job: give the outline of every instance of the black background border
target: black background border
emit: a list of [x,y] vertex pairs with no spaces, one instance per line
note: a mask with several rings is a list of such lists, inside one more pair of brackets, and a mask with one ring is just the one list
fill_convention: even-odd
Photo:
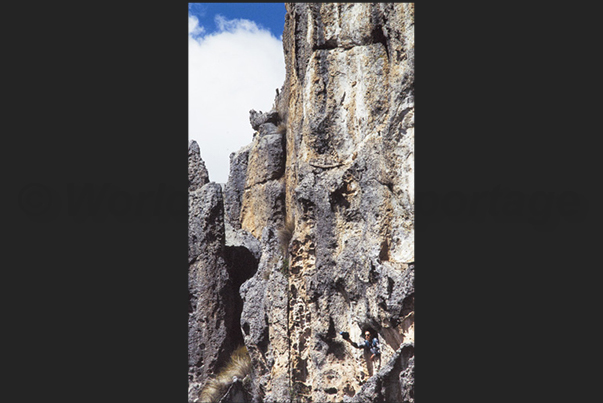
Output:
[[[34,182],[56,190],[69,183],[112,184],[127,189],[154,189],[165,183],[181,193],[176,204],[186,207],[187,165],[187,4],[180,3],[80,4],[75,8],[49,3],[4,9],[4,57],[6,89],[4,165],[8,217],[3,285],[4,347],[8,353],[10,402],[60,399],[64,402],[185,402],[187,393],[187,224],[186,217],[125,221],[112,218],[81,222],[62,214],[41,221],[23,213],[18,196]],[[501,220],[467,221],[416,214],[416,399],[420,402],[449,401],[584,401],[592,395],[600,349],[595,348],[600,288],[591,277],[598,269],[596,237],[591,236],[596,203],[596,119],[600,103],[584,95],[600,93],[600,63],[596,57],[596,26],[592,10],[496,4],[416,5],[416,176],[417,206],[421,206],[421,192],[474,191],[501,185],[524,191],[578,191],[587,201],[580,214],[544,232],[528,224]]]

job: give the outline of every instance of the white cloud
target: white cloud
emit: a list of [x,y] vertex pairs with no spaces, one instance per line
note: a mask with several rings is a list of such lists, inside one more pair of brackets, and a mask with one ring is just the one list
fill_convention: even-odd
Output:
[[216,16],[217,33],[202,35],[205,30],[194,16],[189,16],[189,139],[195,140],[199,144],[211,181],[224,183],[228,180],[230,154],[252,141],[253,130],[249,122],[249,109],[267,111],[271,109],[276,94],[275,89],[282,86],[285,76],[285,66],[281,41],[252,21],[240,19],[228,20],[220,16]]
[[188,30],[189,36],[191,36],[195,37],[204,32],[204,28],[203,27],[199,25],[199,22],[197,17],[189,15],[188,22]]

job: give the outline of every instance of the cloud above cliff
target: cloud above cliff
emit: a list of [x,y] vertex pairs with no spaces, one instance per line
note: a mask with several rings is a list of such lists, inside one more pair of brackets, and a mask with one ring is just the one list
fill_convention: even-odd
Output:
[[197,141],[201,150],[201,155],[206,164],[211,181],[225,183],[228,178],[230,154],[252,141],[253,130],[249,122],[249,110],[266,111],[271,109],[276,94],[275,89],[282,87],[285,76],[285,67],[281,39],[277,39],[268,31],[252,21],[244,19],[229,20],[219,15],[214,18],[215,30],[201,26],[197,18],[189,13],[189,139]]

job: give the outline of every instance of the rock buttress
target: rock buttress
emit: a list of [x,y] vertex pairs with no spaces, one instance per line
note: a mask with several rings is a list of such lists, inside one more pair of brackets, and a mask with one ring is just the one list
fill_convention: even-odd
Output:
[[[386,3],[287,3],[283,41],[287,77],[270,113],[251,112],[250,121],[256,133],[249,150],[247,171],[240,204],[241,227],[262,241],[262,256],[257,273],[240,288],[243,301],[241,324],[256,373],[256,398],[268,402],[288,398],[303,402],[350,400],[362,390],[362,399],[377,398],[377,386],[363,388],[381,378],[379,392],[383,398],[413,402],[414,331],[414,130],[414,4]],[[382,344],[382,366],[394,360],[386,375],[376,378],[381,368],[368,368],[361,350],[356,350],[342,340],[338,333],[347,330],[357,342],[366,328],[376,331]]]
[[231,354],[239,345],[243,345],[243,338],[240,326],[240,313],[242,309],[242,301],[238,293],[240,285],[255,273],[260,254],[259,241],[243,230],[236,230],[224,223],[224,205],[221,185],[209,181],[208,174],[200,157],[198,145],[193,141],[189,146],[189,263],[188,282],[189,304],[188,339],[189,403],[198,402],[199,395],[211,376],[215,376],[228,361]]

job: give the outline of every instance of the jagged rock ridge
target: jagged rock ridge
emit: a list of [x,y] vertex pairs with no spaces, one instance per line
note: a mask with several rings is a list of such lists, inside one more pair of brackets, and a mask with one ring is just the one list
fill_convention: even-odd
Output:
[[[247,347],[253,370],[246,390],[255,402],[399,401],[414,403],[414,4],[386,3],[288,3],[283,40],[287,76],[270,112],[250,111],[250,125],[255,132],[252,143],[231,156],[231,173],[224,190],[207,179],[192,180],[189,168],[190,200],[189,273],[192,308],[189,323],[189,366],[191,375],[189,401],[193,402],[209,376],[220,370],[220,363],[242,342]],[[373,369],[363,353],[344,342],[338,333],[347,330],[357,342],[367,327],[377,332],[382,345],[382,359]],[[189,167],[201,166],[193,144],[189,148]]]

